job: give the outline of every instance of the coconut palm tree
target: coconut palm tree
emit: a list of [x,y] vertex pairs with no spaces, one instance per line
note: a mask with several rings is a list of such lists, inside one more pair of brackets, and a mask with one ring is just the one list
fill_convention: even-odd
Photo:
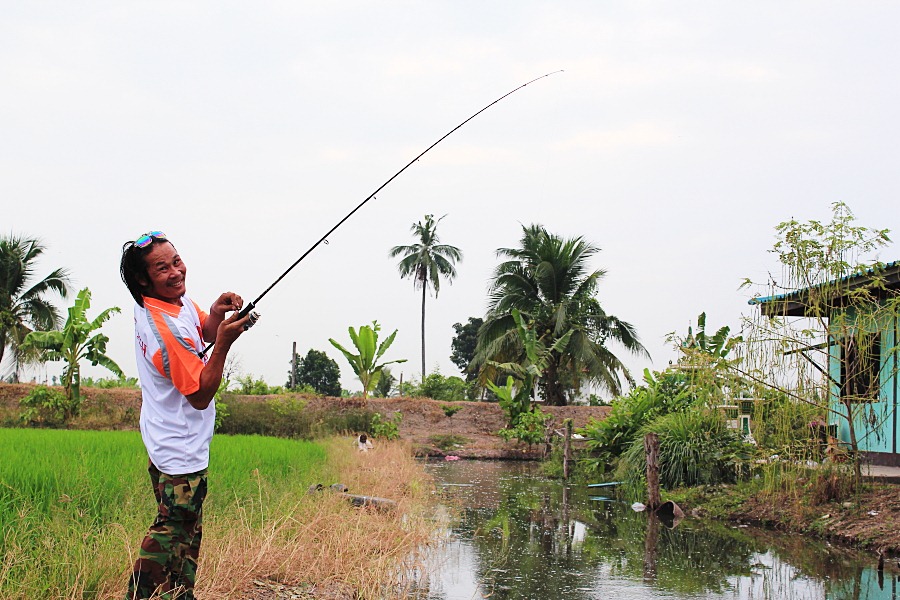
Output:
[[445,277],[450,283],[456,275],[455,263],[462,259],[462,252],[455,246],[441,244],[436,230],[438,224],[444,217],[435,220],[432,214],[425,215],[424,224],[421,220],[411,226],[411,231],[419,241],[412,245],[393,247],[388,255],[392,258],[402,256],[398,268],[401,278],[412,277],[415,288],[421,287],[422,291],[421,309],[422,371],[422,381],[426,378],[425,363],[425,313],[426,291],[429,286],[433,289],[436,298],[439,292],[441,277]]
[[29,352],[21,347],[26,335],[32,331],[47,331],[58,327],[61,322],[60,311],[45,297],[52,291],[66,298],[70,282],[68,270],[62,268],[56,269],[39,281],[34,281],[35,264],[45,249],[39,240],[10,235],[0,237],[0,364],[8,350],[13,362],[11,373],[13,380],[17,380],[20,365],[29,358]]
[[[568,395],[576,394],[584,383],[592,382],[615,394],[621,393],[623,381],[634,381],[629,371],[606,345],[612,341],[633,354],[648,355],[632,325],[606,313],[596,297],[598,284],[606,272],[602,270],[589,270],[588,261],[599,249],[579,237],[566,239],[547,232],[540,224],[524,227],[520,248],[498,248],[497,255],[505,259],[495,270],[489,293],[488,313],[479,335],[476,362],[486,366],[490,362],[521,362],[527,359],[513,316],[514,308],[526,317],[542,346],[554,349],[549,352],[538,385],[541,394],[549,405],[566,405]],[[563,345],[558,342],[569,336]]]

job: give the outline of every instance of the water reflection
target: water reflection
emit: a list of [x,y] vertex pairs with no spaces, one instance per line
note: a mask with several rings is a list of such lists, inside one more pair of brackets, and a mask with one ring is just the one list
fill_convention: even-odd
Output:
[[536,475],[536,464],[521,462],[460,461],[427,465],[455,508],[449,539],[442,547],[428,586],[428,600],[514,599],[571,600],[659,598],[861,600],[885,600],[898,598],[898,569],[885,570],[880,582],[872,558],[798,537],[688,518],[670,529],[652,515],[632,511],[628,503],[590,500],[586,488],[570,488]]

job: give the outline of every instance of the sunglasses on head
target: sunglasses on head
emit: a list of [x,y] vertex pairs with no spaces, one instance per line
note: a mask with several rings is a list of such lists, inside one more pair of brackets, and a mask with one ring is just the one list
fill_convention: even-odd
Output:
[[154,231],[143,234],[134,241],[134,246],[138,248],[143,248],[151,244],[154,239],[161,240],[167,240],[166,236],[163,232],[159,231]]

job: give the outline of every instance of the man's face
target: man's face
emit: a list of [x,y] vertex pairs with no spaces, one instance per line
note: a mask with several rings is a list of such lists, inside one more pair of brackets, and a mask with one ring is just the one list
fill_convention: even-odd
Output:
[[185,294],[186,267],[172,244],[168,242],[154,243],[150,252],[143,257],[147,268],[148,281],[138,281],[145,286],[145,295],[174,304],[181,304],[180,297]]

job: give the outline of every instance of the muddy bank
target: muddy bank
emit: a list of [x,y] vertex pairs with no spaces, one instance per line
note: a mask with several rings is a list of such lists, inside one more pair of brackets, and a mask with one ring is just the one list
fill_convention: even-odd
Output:
[[889,484],[872,484],[846,501],[812,505],[802,501],[780,502],[771,498],[756,497],[748,499],[739,511],[732,512],[731,518],[738,522],[751,523],[790,532],[810,535],[893,556],[900,556],[900,486]]
[[839,500],[820,502],[814,501],[814,495],[797,490],[790,493],[771,494],[761,493],[751,496],[733,485],[705,486],[674,492],[681,506],[688,515],[724,520],[739,524],[753,525],[788,534],[810,536],[869,551],[874,555],[900,556],[900,485],[867,481],[859,490]]

